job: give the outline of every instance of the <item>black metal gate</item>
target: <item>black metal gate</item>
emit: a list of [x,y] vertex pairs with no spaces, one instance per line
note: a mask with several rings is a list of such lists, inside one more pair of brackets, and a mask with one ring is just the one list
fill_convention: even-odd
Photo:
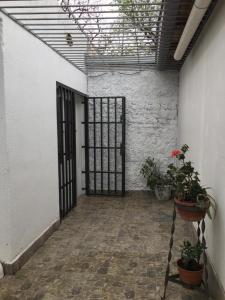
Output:
[[125,97],[91,97],[85,99],[85,155],[86,191],[87,195],[124,195],[125,191]]
[[59,185],[59,197],[60,217],[63,218],[76,204],[77,193],[76,188],[76,130],[75,107],[75,91],[61,84],[57,83],[57,118],[58,140],[58,163]]

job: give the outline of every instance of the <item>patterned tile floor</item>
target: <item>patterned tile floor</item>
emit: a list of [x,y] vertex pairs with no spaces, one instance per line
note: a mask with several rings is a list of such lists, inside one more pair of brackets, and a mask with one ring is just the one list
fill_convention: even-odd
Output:
[[[52,300],[76,299],[81,300],[124,300],[128,299],[145,300],[159,300],[162,290],[170,232],[172,209],[172,201],[160,203],[147,193],[130,193],[124,198],[113,198],[81,197],[76,208],[64,219],[60,227],[15,276],[8,276],[0,281],[0,300],[13,300],[17,299],[26,300],[37,300],[41,299]],[[177,285],[169,283],[167,300],[207,300],[206,296],[196,291],[185,289]],[[176,228],[174,253],[175,257],[183,238],[191,236],[190,228],[178,218]]]

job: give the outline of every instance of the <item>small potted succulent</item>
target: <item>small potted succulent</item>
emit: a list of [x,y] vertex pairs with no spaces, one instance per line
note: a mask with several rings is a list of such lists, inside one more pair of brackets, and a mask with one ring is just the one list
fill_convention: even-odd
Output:
[[171,195],[171,191],[170,178],[168,174],[164,173],[160,170],[159,161],[156,161],[154,158],[148,157],[142,165],[141,171],[140,171],[143,176],[147,181],[147,185],[150,189],[154,191],[155,194],[157,199],[160,200],[165,201],[170,199]]
[[201,285],[203,272],[204,266],[200,263],[200,259],[201,255],[206,248],[205,247],[202,243],[198,242],[196,245],[192,245],[190,241],[184,241],[183,245],[181,247],[181,257],[177,262],[178,270],[180,278],[180,280],[184,283],[193,286]]
[[201,185],[199,177],[199,173],[193,168],[191,161],[186,161],[186,154],[189,149],[188,145],[183,145],[181,149],[177,149],[172,151],[171,155],[177,162],[177,164],[169,164],[167,173],[171,179],[173,188],[175,195],[175,204],[178,212],[183,219],[187,221],[199,221],[203,219],[207,213],[212,220],[212,213],[210,209],[214,211],[215,216],[216,206],[214,198],[208,194],[207,189]]

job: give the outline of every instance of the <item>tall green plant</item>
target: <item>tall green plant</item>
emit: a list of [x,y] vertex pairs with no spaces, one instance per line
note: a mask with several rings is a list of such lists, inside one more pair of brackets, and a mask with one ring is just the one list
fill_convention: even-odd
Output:
[[155,186],[158,185],[169,185],[170,183],[170,179],[168,175],[169,174],[164,174],[160,169],[159,162],[154,159],[155,158],[148,157],[144,162],[142,165],[140,172],[147,182],[147,186],[151,189],[154,190]]
[[170,176],[174,190],[175,190],[175,195],[177,199],[186,201],[195,202],[197,206],[203,209],[207,209],[208,216],[212,219],[212,215],[210,210],[210,206],[215,212],[216,210],[216,206],[214,198],[208,194],[207,190],[208,188],[203,187],[200,183],[199,174],[192,165],[192,161],[186,161],[186,154],[189,150],[188,145],[184,144],[180,149],[176,149],[172,151],[171,156],[174,157],[177,162],[176,164],[169,164],[167,174]]

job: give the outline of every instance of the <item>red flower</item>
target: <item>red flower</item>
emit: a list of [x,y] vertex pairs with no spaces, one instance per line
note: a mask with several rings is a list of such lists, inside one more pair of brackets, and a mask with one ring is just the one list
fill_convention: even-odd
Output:
[[176,157],[181,154],[182,154],[182,151],[179,149],[174,149],[171,153],[171,157]]

